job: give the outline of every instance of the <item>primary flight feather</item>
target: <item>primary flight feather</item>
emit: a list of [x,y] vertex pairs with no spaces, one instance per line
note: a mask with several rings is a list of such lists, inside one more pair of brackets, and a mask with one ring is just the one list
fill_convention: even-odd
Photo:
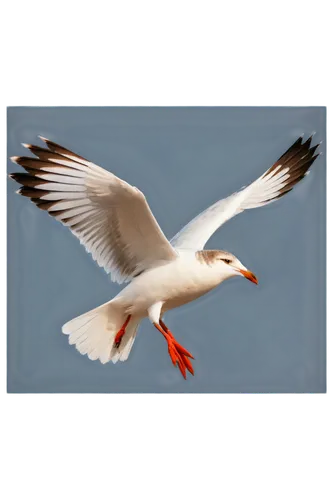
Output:
[[117,296],[110,301],[66,323],[61,330],[69,336],[69,343],[75,345],[78,351],[93,360],[99,359],[102,363],[124,361],[128,358],[140,322],[146,315],[166,339],[171,360],[178,367],[185,379],[187,370],[194,375],[191,353],[178,343],[162,319],[165,312],[200,297],[230,277],[242,275],[256,284],[258,279],[233,255],[228,252],[219,250],[204,250],[205,245],[215,231],[228,220],[247,209],[263,206],[276,200],[291,190],[306,174],[318,155],[316,151],[319,145],[311,146],[312,136],[303,143],[302,136],[258,179],[245,188],[214,204],[191,221],[169,242],[159,226],[142,192],[108,171],[44,137],[40,137],[47,147],[22,144],[36,156],[12,156],[12,161],[23,167],[27,173],[15,173],[9,175],[22,186],[17,192],[29,198],[41,209],[46,211],[70,229],[96,261],[118,283],[131,281]]

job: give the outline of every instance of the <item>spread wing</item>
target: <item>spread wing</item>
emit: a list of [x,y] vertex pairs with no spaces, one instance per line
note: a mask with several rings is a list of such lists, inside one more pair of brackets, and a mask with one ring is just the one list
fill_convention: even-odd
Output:
[[171,244],[176,248],[203,249],[206,243],[216,230],[228,220],[247,209],[263,206],[276,200],[291,190],[306,174],[312,164],[318,156],[315,152],[319,144],[311,147],[312,136],[302,144],[302,136],[279,158],[279,160],[258,179],[248,186],[226,198],[219,201],[201,213],[191,221],[171,240]]
[[17,173],[9,175],[22,186],[17,193],[30,198],[40,209],[45,211],[69,228],[91,254],[94,260],[110,274],[112,279],[120,283],[128,280],[147,269],[176,258],[177,254],[164,235],[152,213],[142,192],[109,172],[51,141],[41,137],[48,149],[30,145],[25,145],[37,158],[24,156],[10,158],[16,163],[22,166],[28,173]]

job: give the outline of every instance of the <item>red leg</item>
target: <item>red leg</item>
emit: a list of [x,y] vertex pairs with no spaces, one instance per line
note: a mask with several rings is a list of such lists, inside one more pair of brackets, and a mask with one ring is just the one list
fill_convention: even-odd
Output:
[[194,359],[192,355],[177,342],[174,338],[172,334],[163,321],[160,320],[160,324],[154,323],[154,325],[162,334],[165,338],[168,344],[168,348],[169,354],[173,364],[176,366],[177,365],[183,376],[186,380],[186,368],[194,376],[194,371],[191,363],[188,357]]
[[132,315],[129,315],[119,331],[117,333],[115,337],[114,344],[114,345],[117,349],[120,346],[122,338],[126,331],[126,328],[130,320],[131,316]]
[[164,330],[171,338],[176,346],[178,351],[182,352],[185,356],[192,358],[190,359],[195,359],[192,354],[179,344],[175,339],[173,335],[166,325],[162,320],[160,320],[160,324]]
[[188,358],[190,357],[190,358],[194,359],[194,358],[191,353],[181,346],[175,339],[173,335],[166,325],[161,319],[160,321],[160,325],[168,336],[172,340],[174,348],[176,349],[179,358],[179,367],[181,372],[183,373],[182,366],[183,365],[185,365],[185,368],[193,375],[194,375],[194,371],[191,362]]

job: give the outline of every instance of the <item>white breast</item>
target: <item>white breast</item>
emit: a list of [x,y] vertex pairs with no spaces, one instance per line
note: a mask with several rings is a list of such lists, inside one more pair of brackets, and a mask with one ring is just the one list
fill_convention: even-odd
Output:
[[117,296],[117,300],[121,300],[130,314],[137,314],[145,316],[148,308],[153,304],[160,301],[164,302],[163,311],[177,307],[193,300],[208,292],[215,287],[221,282],[221,278],[213,267],[198,261],[193,251],[180,251],[178,259],[165,265],[149,270],[136,278]]

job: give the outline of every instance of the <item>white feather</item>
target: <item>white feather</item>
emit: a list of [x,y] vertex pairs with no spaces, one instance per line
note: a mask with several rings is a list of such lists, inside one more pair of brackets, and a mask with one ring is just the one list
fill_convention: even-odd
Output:
[[[288,185],[288,179],[290,178],[293,166],[281,168],[283,165],[283,156],[280,162],[271,172],[267,171],[260,177],[250,185],[228,197],[217,202],[201,213],[191,221],[171,239],[171,244],[178,249],[203,249],[208,240],[217,229],[227,221],[244,210],[263,206],[272,202],[279,197],[281,190]],[[298,157],[296,163],[302,160],[306,155],[307,149],[305,155]]]
[[[35,198],[42,201],[59,202],[49,206],[40,205],[73,232],[100,266],[110,273],[112,279],[119,282],[128,281],[137,274],[155,266],[177,259],[177,253],[166,238],[153,215],[143,194],[136,188],[111,173],[56,144],[41,137],[46,143],[50,151],[42,149],[27,145],[39,159],[15,157],[11,160],[28,168],[34,178],[46,181],[33,185],[38,193]],[[45,195],[40,196],[41,191],[46,191]]]
[[69,344],[74,345],[81,354],[87,354],[90,359],[95,360],[99,359],[103,365],[111,360],[114,364],[118,361],[124,361],[127,359],[134,342],[137,329],[141,319],[134,317],[130,319],[119,347],[114,346],[115,337],[118,332],[126,320],[126,313],[112,301],[110,301],[66,323],[62,328],[63,333],[69,336]]

